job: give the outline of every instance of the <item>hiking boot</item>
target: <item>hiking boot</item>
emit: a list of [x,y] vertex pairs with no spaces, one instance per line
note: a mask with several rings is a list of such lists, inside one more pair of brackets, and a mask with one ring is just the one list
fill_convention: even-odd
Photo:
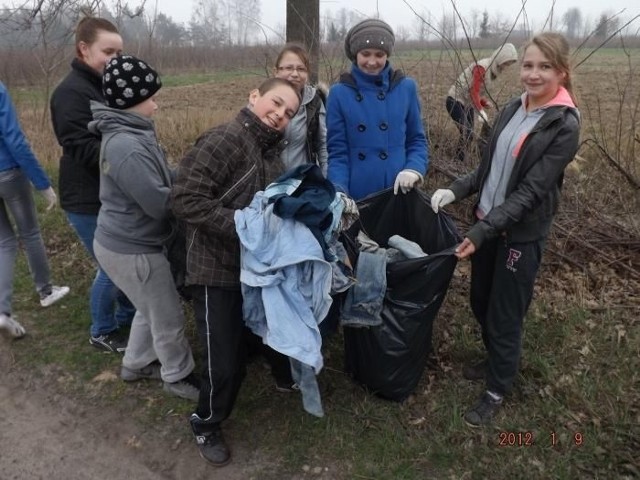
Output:
[[147,379],[150,380],[157,380],[161,379],[161,372],[160,374],[161,367],[158,362],[153,362],[144,367],[140,369],[131,369],[123,365],[121,366],[121,370],[120,375],[121,379],[125,381],[130,382]]
[[484,380],[486,376],[486,372],[488,364],[488,361],[485,359],[477,363],[465,365],[463,368],[462,373],[463,378],[472,381],[477,381]]
[[190,421],[194,434],[199,453],[202,458],[209,463],[217,467],[221,467],[227,465],[231,459],[230,451],[226,443],[221,429],[219,425],[214,426],[210,433],[197,433],[195,425],[200,419],[196,414],[192,414]]
[[178,397],[198,402],[199,397],[200,387],[199,381],[192,372],[188,376],[179,381],[170,383],[171,382],[163,382],[163,390],[166,392]]
[[276,391],[283,393],[288,393],[299,392],[300,388],[298,384],[294,382],[284,382],[276,381]]
[[0,314],[0,334],[2,334],[12,338],[19,338],[23,337],[26,333],[24,327],[8,314]]
[[485,392],[475,405],[470,410],[466,412],[463,418],[467,425],[474,427],[486,426],[491,424],[497,412],[502,404],[502,399],[497,400],[492,397],[489,392]]
[[101,350],[108,352],[124,353],[127,345],[128,339],[117,330],[110,333],[101,335],[97,337],[91,336],[89,341],[91,345]]
[[42,307],[47,307],[58,301],[69,293],[70,288],[66,286],[52,286],[45,290],[40,292],[40,303]]

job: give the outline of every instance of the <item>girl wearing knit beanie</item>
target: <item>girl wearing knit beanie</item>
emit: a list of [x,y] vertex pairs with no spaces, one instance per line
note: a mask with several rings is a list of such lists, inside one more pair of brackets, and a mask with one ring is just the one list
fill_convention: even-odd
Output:
[[399,192],[406,193],[421,183],[427,170],[429,158],[427,142],[422,122],[420,102],[415,81],[404,75],[402,71],[393,69],[388,60],[392,53],[395,40],[394,32],[387,23],[379,19],[366,19],[351,28],[345,37],[345,54],[352,62],[350,73],[343,73],[338,82],[331,87],[327,104],[327,145],[329,156],[328,178],[341,190],[357,200],[384,189],[393,187],[395,195]]

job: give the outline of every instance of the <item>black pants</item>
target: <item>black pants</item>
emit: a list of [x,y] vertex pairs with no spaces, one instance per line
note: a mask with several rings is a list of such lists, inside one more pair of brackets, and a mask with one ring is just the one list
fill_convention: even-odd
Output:
[[488,390],[503,395],[511,391],[513,382],[518,371],[521,353],[522,331],[523,321],[532,299],[535,280],[540,265],[545,240],[523,243],[506,243],[504,236],[484,243],[480,249],[471,256],[472,267],[470,301],[472,310],[481,327],[483,341],[488,354],[488,364],[486,384]]
[[[234,289],[194,285],[187,288],[192,300],[196,325],[205,358],[201,380],[200,395],[196,412],[201,421],[194,422],[194,429],[200,434],[209,433],[213,427],[216,427],[231,414],[240,388],[246,373],[246,363],[247,343],[249,336],[257,337],[245,327],[242,312],[242,295],[240,289]],[[260,341],[260,353],[264,354],[271,366],[273,375],[279,381],[285,382],[291,378],[288,358],[264,345]]]
[[273,349],[263,343],[262,338],[255,334],[246,326],[244,332],[245,341],[247,348],[247,353],[249,358],[260,355],[264,357],[270,367],[272,376],[278,384],[290,386],[293,383],[290,362],[288,357]]
[[196,325],[205,360],[202,370],[200,394],[196,413],[202,421],[199,425],[198,433],[203,434],[212,426],[216,426],[230,415],[246,372],[245,358],[244,325],[242,313],[242,297],[240,289],[230,289],[197,285],[188,287],[192,299]]
[[465,154],[471,144],[474,128],[474,108],[471,106],[466,106],[452,97],[448,96],[446,99],[446,108],[451,117],[455,122],[459,132],[459,136],[456,146],[456,158],[461,161],[465,159]]

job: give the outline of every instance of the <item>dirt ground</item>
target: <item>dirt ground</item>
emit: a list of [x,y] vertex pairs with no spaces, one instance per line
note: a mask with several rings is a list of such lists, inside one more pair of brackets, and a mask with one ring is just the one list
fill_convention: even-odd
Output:
[[[90,405],[79,405],[73,397],[57,395],[51,385],[44,385],[33,375],[17,368],[13,362],[11,349],[20,348],[21,340],[10,342],[0,336],[0,480],[63,479],[67,480],[162,479],[222,479],[229,480],[259,478],[256,473],[263,463],[256,454],[234,444],[232,435],[229,439],[233,446],[234,462],[220,470],[207,464],[199,457],[196,447],[186,436],[177,439],[161,435],[150,428],[123,421],[122,413],[115,410],[101,411]],[[55,382],[56,375],[50,375],[45,382]],[[185,420],[185,430],[189,426]]]

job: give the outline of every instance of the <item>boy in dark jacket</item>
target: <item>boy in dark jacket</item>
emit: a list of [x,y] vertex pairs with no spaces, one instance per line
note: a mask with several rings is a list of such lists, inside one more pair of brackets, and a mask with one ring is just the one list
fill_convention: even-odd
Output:
[[230,462],[230,453],[219,424],[230,415],[245,372],[244,328],[240,282],[240,250],[234,222],[234,211],[248,206],[257,191],[262,190],[282,173],[283,167],[276,148],[283,137],[283,131],[298,109],[301,100],[297,91],[287,80],[271,78],[249,94],[249,106],[241,110],[233,121],[214,128],[202,135],[178,167],[176,180],[172,193],[174,215],[186,224],[187,258],[187,273],[186,280],[192,300],[198,332],[206,355],[198,406],[190,421],[202,457],[213,465],[222,466]]

